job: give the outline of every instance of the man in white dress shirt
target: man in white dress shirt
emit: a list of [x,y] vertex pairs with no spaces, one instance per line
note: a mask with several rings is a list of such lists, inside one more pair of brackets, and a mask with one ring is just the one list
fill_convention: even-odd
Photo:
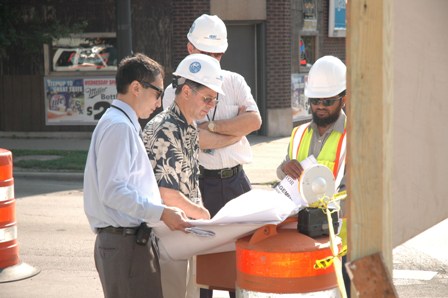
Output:
[[[212,217],[229,201],[250,190],[251,184],[243,169],[243,165],[252,162],[252,155],[251,148],[246,136],[260,128],[261,124],[261,119],[258,108],[244,77],[234,72],[222,70],[223,80],[222,89],[226,95],[219,95],[219,103],[199,122],[199,143],[201,151],[199,152],[200,174],[199,184],[204,205],[209,211]],[[209,55],[220,61],[228,46],[226,25],[217,15],[211,16],[204,13],[194,21],[187,35],[188,40],[187,49],[189,54],[198,53]],[[174,99],[174,90],[170,84],[165,91],[163,102],[164,109],[169,109]],[[201,289],[201,298],[212,297],[213,290]],[[234,293],[229,294],[234,298]]]
[[163,297],[160,278],[160,267],[150,225],[162,221],[172,230],[183,230],[189,226],[185,213],[180,209],[163,205],[153,171],[140,136],[141,129],[137,118],[148,118],[153,111],[161,105],[164,72],[162,66],[155,61],[142,54],[137,54],[133,57],[128,57],[122,60],[118,68],[116,76],[117,98],[101,118],[93,132],[84,175],[84,208],[92,230],[97,234],[94,250],[95,265],[99,274],[105,297]]

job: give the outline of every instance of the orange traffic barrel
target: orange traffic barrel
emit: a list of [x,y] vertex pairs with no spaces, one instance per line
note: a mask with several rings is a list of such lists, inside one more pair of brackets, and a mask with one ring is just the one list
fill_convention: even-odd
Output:
[[15,211],[14,182],[13,176],[12,155],[10,151],[0,148],[0,282],[7,282],[19,280],[33,276],[41,271],[19,260],[19,249],[17,239],[17,229]]
[[236,245],[236,289],[237,297],[243,298],[256,297],[311,297],[340,297],[335,272],[333,265],[323,269],[315,269],[314,266],[317,260],[326,259],[332,255],[328,236],[315,239],[300,233],[295,229],[284,228],[274,225],[267,225],[260,228],[252,235],[237,240]]

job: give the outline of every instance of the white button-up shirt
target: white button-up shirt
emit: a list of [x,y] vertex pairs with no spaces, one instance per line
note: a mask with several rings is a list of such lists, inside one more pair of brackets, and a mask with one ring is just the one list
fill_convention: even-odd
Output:
[[146,222],[150,225],[159,221],[164,208],[161,199],[156,180],[143,143],[139,135],[140,127],[136,113],[129,105],[119,100],[114,100],[112,105],[122,109],[122,111],[113,107],[109,108],[100,119],[93,133],[86,164],[84,176],[84,209],[92,229],[109,226],[120,227],[138,227],[142,222]]
[[[243,76],[237,73],[225,70],[222,70],[223,80],[222,89],[226,95],[219,94],[219,102],[214,109],[210,111],[208,116],[197,123],[206,121],[228,119],[237,117],[240,106],[246,106],[246,111],[255,111],[259,112],[257,105],[251,93],[251,89],[246,82]],[[246,164],[252,162],[252,153],[250,144],[245,136],[239,142],[223,148],[215,149],[209,154],[200,150],[199,155],[199,160],[200,164],[207,169],[219,169],[233,167],[239,164]],[[173,87],[170,84],[165,91],[163,99],[163,106],[165,110],[173,103],[175,96]],[[214,113],[215,117],[213,118]]]

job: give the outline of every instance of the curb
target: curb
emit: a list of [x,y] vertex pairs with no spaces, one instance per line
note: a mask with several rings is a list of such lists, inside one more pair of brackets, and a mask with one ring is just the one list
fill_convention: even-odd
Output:
[[85,173],[79,172],[40,172],[20,171],[14,171],[13,177],[17,178],[34,179],[39,179],[61,181],[70,181],[83,182],[84,174]]

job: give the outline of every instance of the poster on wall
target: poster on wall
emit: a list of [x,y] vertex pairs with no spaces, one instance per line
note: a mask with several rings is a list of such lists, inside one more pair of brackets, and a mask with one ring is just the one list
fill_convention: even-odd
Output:
[[295,73],[291,75],[291,98],[292,118],[293,122],[295,122],[310,119],[311,117],[310,111],[310,107],[307,99],[304,94],[304,90],[305,84],[308,74],[299,73]]
[[115,77],[69,78],[53,78],[45,77],[45,99],[46,121],[46,125],[95,125],[116,97]]

